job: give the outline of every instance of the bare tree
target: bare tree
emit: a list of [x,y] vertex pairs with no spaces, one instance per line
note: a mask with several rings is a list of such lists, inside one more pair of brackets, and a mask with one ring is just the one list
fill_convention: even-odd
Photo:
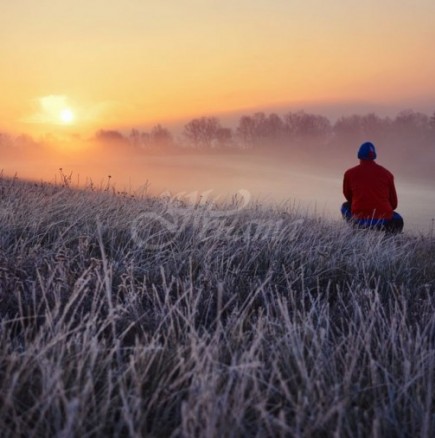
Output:
[[229,132],[224,130],[217,118],[211,117],[203,117],[192,120],[184,126],[184,135],[193,146],[197,148],[210,148],[215,142],[219,142],[229,135]]
[[360,115],[352,115],[350,116],[344,116],[339,118],[336,122],[333,127],[333,131],[337,139],[345,143],[351,143],[363,140],[364,132]]
[[95,135],[95,137],[97,141],[105,143],[125,143],[128,141],[126,137],[124,137],[124,135],[118,131],[114,130],[106,130],[100,129]]
[[412,155],[411,149],[419,145],[427,144],[430,140],[430,118],[425,114],[411,110],[406,110],[400,112],[396,117],[393,124],[394,130],[394,141],[403,146],[403,148],[408,149],[408,155]]
[[284,123],[278,115],[274,113],[267,115],[262,112],[258,112],[251,116],[244,116],[240,118],[238,126],[236,130],[237,135],[245,146],[251,147],[265,144],[278,139],[283,136],[284,130]]
[[252,117],[248,116],[242,116],[239,121],[239,123],[236,129],[236,133],[237,137],[241,140],[243,147],[252,147],[254,143],[255,135],[256,137],[255,123]]
[[266,124],[267,128],[266,127],[267,133],[269,138],[277,138],[281,137],[284,131],[284,123],[280,116],[279,116],[275,113],[271,113],[267,118]]
[[153,145],[165,148],[169,147],[173,145],[173,139],[172,135],[169,130],[163,127],[162,125],[158,124],[153,127],[149,135],[150,141]]
[[299,111],[297,112],[290,112],[284,116],[284,123],[287,134],[290,138],[313,137],[320,137],[329,135],[332,129],[330,122],[326,117],[320,115],[310,114],[303,111]]

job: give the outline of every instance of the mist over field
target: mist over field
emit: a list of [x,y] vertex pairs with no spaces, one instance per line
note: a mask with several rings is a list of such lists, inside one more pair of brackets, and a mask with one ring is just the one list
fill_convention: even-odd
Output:
[[341,184],[344,171],[358,163],[356,152],[362,142],[369,140],[375,143],[378,153],[377,162],[394,173],[399,197],[399,212],[405,217],[406,231],[426,233],[432,230],[435,214],[434,169],[435,163],[435,117],[409,110],[400,112],[395,119],[382,118],[374,114],[343,116],[333,124],[325,117],[298,111],[283,115],[258,113],[241,117],[236,127],[224,127],[217,118],[204,117],[190,121],[177,137],[166,128],[156,124],[148,133],[134,129],[126,133],[114,130],[100,130],[90,138],[49,136],[38,140],[25,136],[13,138],[4,134],[0,137],[2,154],[1,168],[8,177],[17,174],[20,178],[61,182],[65,177],[78,186],[93,185],[131,194],[145,192],[157,196],[165,193],[195,202],[215,201],[230,197],[242,189],[249,193],[249,202],[272,203],[292,203],[313,214],[339,219],[339,207],[343,201]]

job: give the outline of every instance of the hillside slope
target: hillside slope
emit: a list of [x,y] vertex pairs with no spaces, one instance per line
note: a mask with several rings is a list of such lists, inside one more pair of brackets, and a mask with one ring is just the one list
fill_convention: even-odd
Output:
[[111,190],[77,190],[67,185],[23,182],[15,179],[0,178],[0,428],[3,436],[72,436],[143,435],[166,436],[321,436],[433,436],[435,432],[434,400],[435,330],[435,240],[430,237],[385,237],[382,233],[350,230],[346,225],[308,217],[286,205],[267,210],[236,196],[228,205],[214,205],[198,200],[195,206],[179,200],[133,196]]

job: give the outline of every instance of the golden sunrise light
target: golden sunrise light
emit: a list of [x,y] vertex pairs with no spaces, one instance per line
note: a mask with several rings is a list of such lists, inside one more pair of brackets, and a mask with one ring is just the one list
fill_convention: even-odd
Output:
[[[72,124],[74,116],[59,117],[59,112],[69,107],[68,98],[81,108],[83,116],[73,122],[78,128],[97,129],[110,123],[114,127],[131,127],[204,115],[291,105],[306,108],[310,105],[346,105],[352,110],[357,102],[393,108],[420,107],[435,97],[435,60],[430,42],[435,40],[435,3],[429,0],[415,2],[369,1],[356,3],[338,0],[297,2],[277,0],[240,0],[221,2],[196,0],[155,2],[113,0],[108,2],[76,0],[73,8],[62,2],[34,2],[25,0],[4,3],[0,20],[0,52],[4,61],[0,74],[0,129],[32,132],[57,123]],[[48,99],[48,107],[32,112],[32,101]],[[62,106],[53,116],[49,105]]]
[[72,110],[68,108],[66,108],[62,110],[60,114],[60,120],[65,124],[72,124],[74,121],[74,114]]

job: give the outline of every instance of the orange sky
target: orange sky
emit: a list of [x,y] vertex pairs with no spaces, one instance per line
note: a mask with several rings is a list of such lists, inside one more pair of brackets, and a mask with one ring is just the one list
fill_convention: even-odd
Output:
[[83,0],[16,0],[2,3],[0,18],[0,131],[39,133],[60,130],[87,132],[103,127],[125,128],[246,108],[298,102],[334,102],[363,100],[382,104],[406,102],[435,98],[435,58],[433,54],[435,38],[435,2],[431,0],[406,1],[402,0],[329,1],[313,0]]

